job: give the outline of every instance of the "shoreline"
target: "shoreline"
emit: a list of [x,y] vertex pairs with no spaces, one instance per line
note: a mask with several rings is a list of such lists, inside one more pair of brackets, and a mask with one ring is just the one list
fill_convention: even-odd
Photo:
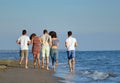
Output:
[[32,62],[33,61],[29,61],[29,68],[27,69],[24,68],[24,65],[19,65],[17,60],[5,60],[1,59],[3,60],[0,59],[0,83],[63,83],[59,81],[62,80],[61,78],[57,77],[54,76],[54,71],[50,69],[49,71],[41,69],[41,68],[36,67],[36,69],[34,69]]

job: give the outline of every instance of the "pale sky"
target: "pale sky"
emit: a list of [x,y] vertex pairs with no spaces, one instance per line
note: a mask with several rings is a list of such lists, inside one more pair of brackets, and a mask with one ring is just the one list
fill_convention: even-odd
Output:
[[19,49],[19,44],[18,46],[15,42],[19,36],[20,36],[23,29],[25,29],[28,31],[28,35],[29,35],[34,32],[35,33],[40,36],[42,33],[43,29],[48,29],[48,31],[52,31],[53,30],[57,32],[58,34],[59,39],[60,43],[60,49],[65,49],[64,42],[67,37],[67,31],[71,30],[72,32],[73,30],[73,35],[77,40],[79,45],[76,50],[85,50],[83,51],[90,50],[120,50],[120,0],[0,0],[0,50],[14,50]]

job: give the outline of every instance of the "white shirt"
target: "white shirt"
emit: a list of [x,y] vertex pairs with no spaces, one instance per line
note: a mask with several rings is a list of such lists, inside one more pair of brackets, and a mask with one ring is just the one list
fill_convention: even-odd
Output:
[[51,36],[47,34],[44,34],[41,38],[43,43],[42,44],[42,48],[50,47],[49,46],[49,42],[53,41],[51,40]]
[[66,40],[66,42],[68,45],[67,49],[68,51],[73,50],[75,50],[75,43],[77,42],[75,38],[71,37],[68,37]]
[[19,40],[21,45],[21,50],[28,50],[28,43],[30,40],[30,38],[26,35],[22,35],[22,36],[18,38],[18,42]]

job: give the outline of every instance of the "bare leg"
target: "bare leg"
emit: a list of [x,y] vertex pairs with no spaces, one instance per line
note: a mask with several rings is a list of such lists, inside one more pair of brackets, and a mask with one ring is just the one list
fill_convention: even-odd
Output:
[[38,66],[40,69],[40,54],[37,55]]
[[72,64],[72,71],[76,70],[75,69],[74,65],[75,63],[75,59],[73,58],[71,62]]
[[49,59],[50,58],[46,57],[46,69],[49,70],[48,63],[49,65]]
[[24,57],[24,52],[23,51],[19,52],[22,53],[20,55],[20,59],[19,64],[21,65],[23,61]]
[[34,69],[36,66],[36,56],[34,54],[34,60],[33,65],[34,63]]
[[68,63],[69,67],[71,73],[72,71],[72,69],[71,60],[68,60]]
[[21,57],[19,63],[21,65],[23,61],[24,57]]
[[44,57],[42,57],[42,69],[44,69]]
[[58,60],[56,60],[56,66],[58,66]]
[[25,68],[28,69],[28,57],[26,57],[25,60]]
[[24,51],[25,63],[25,68],[28,69],[28,50],[26,50]]

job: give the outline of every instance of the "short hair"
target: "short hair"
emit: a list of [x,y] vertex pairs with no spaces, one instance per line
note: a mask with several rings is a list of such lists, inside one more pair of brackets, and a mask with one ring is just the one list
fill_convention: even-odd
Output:
[[71,36],[72,35],[72,31],[68,31],[68,36]]
[[44,34],[49,32],[45,29],[43,31]]
[[25,30],[23,30],[22,33],[24,35],[28,32]]

